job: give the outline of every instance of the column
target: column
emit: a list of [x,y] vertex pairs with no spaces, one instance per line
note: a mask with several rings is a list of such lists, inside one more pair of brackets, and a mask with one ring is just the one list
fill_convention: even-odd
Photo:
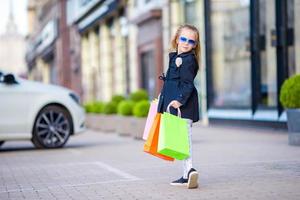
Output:
[[111,48],[111,44],[109,36],[109,30],[108,26],[104,23],[103,22],[100,26],[100,60],[101,66],[100,64],[101,81],[101,85],[103,93],[101,99],[104,101],[110,101],[112,94],[112,75]]
[[114,38],[113,57],[113,65],[114,71],[113,69],[114,75],[114,94],[119,94],[124,95],[125,93],[125,74],[126,76],[125,68],[124,51],[125,47],[125,43],[124,39],[121,34],[120,18],[116,18],[115,17],[113,26],[114,26],[115,37]]

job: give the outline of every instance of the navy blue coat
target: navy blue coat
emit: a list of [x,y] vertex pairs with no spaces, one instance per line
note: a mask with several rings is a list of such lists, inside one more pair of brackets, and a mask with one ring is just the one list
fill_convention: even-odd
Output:
[[[193,82],[199,68],[198,63],[192,51],[184,53],[177,55],[177,52],[171,52],[169,55],[169,67],[167,71],[166,77],[160,77],[164,82],[159,99],[158,108],[157,112],[162,113],[166,111],[167,107],[172,100],[176,100],[180,102],[183,106],[180,106],[181,113],[181,117],[190,119],[194,122],[199,121],[199,111],[198,94]],[[175,61],[177,57],[182,57],[182,64],[177,68]],[[170,113],[177,116],[177,111],[174,107],[170,107]]]

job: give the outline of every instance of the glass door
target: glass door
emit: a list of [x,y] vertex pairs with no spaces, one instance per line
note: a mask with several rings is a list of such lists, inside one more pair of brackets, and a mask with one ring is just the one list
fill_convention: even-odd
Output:
[[251,6],[251,48],[252,70],[252,105],[253,115],[254,119],[271,120],[275,120],[278,118],[277,109],[277,72],[276,49],[274,46],[273,36],[276,29],[275,6],[275,1],[263,0],[253,0]]
[[[276,0],[276,31],[274,35],[274,43],[276,48],[277,64],[277,84],[279,89],[286,78],[295,74],[297,69],[296,67],[295,50],[295,38],[299,40],[298,36],[294,34],[295,30],[299,23],[299,15],[297,20],[295,16],[298,11],[299,13],[299,0],[285,0],[287,1]],[[278,114],[282,119],[282,114],[285,115],[285,114],[283,109],[278,99]],[[280,94],[280,90],[278,90],[278,98]],[[297,42],[296,45],[297,48]]]
[[[207,83],[208,107],[209,111],[224,110],[231,109],[229,110],[249,111],[251,116],[247,119],[277,121],[284,110],[279,102],[280,88],[285,79],[295,74],[300,73],[300,56],[295,56],[300,54],[300,0],[228,0],[224,1],[216,0],[205,0],[205,14],[206,22],[205,27],[206,49]],[[234,112],[225,112],[221,117],[229,115]]]
[[253,94],[252,98],[254,118],[257,119],[272,119],[277,120],[283,110],[279,102],[280,88],[284,80],[288,77],[297,73],[297,66],[295,52],[298,47],[295,44],[295,27],[298,28],[296,22],[299,18],[294,10],[297,9],[300,11],[300,0],[288,0],[284,1],[278,0],[253,0],[252,2],[251,17],[251,21],[252,55],[252,88]]

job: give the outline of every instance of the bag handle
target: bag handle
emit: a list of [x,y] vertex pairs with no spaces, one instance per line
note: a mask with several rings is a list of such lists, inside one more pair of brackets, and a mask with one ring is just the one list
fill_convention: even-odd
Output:
[[[181,118],[181,111],[179,107],[177,109],[178,113],[177,111],[177,116]],[[167,112],[170,113],[170,109],[171,103],[167,106]]]

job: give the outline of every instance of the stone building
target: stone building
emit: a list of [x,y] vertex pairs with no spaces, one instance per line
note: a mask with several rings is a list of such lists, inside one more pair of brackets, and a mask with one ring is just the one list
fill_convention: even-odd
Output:
[[28,41],[26,57],[30,79],[38,80],[43,82],[61,85],[69,88],[75,91],[80,95],[82,95],[81,80],[81,71],[78,65],[78,56],[79,52],[78,47],[74,44],[70,45],[71,41],[77,41],[76,35],[72,29],[67,23],[67,0],[29,0],[28,5],[28,16],[29,26]]

